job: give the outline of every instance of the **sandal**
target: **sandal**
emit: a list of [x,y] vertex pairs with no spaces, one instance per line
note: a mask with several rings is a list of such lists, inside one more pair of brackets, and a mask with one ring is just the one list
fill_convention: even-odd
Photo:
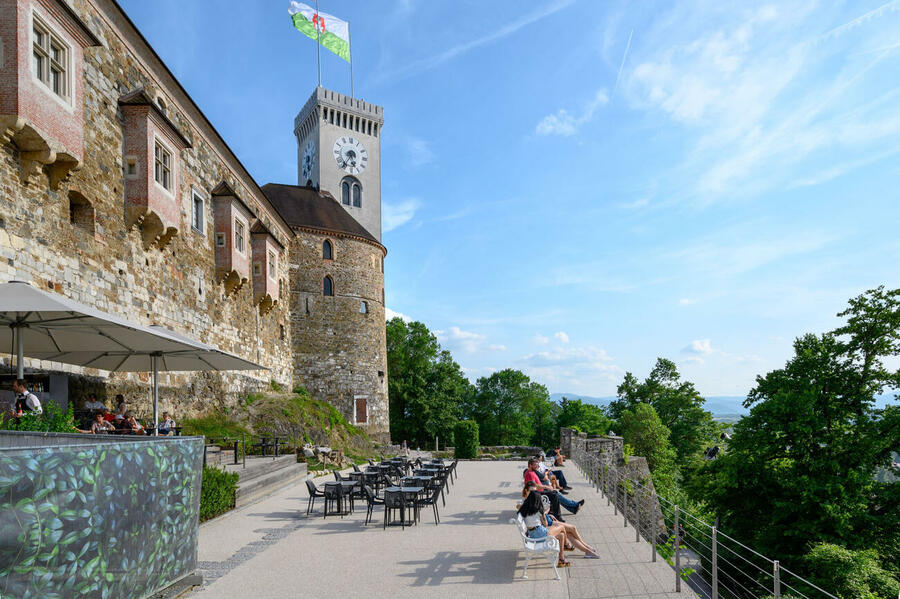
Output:
[[574,546],[570,545],[566,545],[564,548],[565,551],[573,551],[575,550]]
[[557,567],[569,567],[572,565],[570,561],[564,560],[559,560],[557,564]]

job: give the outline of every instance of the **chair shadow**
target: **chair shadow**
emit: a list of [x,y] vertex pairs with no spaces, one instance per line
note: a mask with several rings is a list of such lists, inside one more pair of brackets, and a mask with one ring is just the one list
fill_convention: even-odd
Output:
[[482,524],[486,524],[507,523],[512,516],[509,513],[479,510],[466,512],[449,514],[441,516],[441,524],[458,525],[467,525],[472,526]]
[[469,497],[487,500],[509,499],[510,495],[507,491],[506,493],[499,491],[492,491],[494,492],[485,493],[481,494],[471,495]]
[[450,584],[510,584],[514,582],[514,575],[520,551],[512,550],[491,550],[480,553],[467,553],[443,551],[426,560],[402,561],[398,565],[415,567],[415,571],[397,575],[401,577],[413,578],[412,586],[434,586]]

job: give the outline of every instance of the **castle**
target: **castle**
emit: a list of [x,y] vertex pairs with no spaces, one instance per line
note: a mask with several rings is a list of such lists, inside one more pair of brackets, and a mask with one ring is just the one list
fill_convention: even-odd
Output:
[[[0,282],[20,280],[140,324],[157,324],[265,366],[269,370],[228,373],[163,373],[160,404],[182,418],[233,405],[242,395],[275,383],[288,388],[304,386],[314,398],[331,402],[346,417],[380,439],[389,437],[384,296],[384,247],[381,241],[380,156],[383,108],[318,87],[297,115],[293,126],[298,145],[298,185],[258,184],[115,0],[0,0]],[[89,389],[107,398],[122,391],[140,408],[148,400],[146,375],[112,374],[51,363],[29,362],[30,377],[51,372],[48,394],[79,400]]]

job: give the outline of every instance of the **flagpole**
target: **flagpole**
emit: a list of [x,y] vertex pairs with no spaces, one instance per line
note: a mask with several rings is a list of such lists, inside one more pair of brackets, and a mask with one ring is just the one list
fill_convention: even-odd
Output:
[[316,29],[317,35],[317,59],[318,81],[318,87],[321,87],[321,55],[320,48],[321,50],[320,37],[320,30],[319,23],[321,22],[321,18],[319,15],[318,0],[315,1],[316,8],[316,13],[314,21],[314,25]]
[[354,96],[353,79],[352,54],[352,45],[350,28],[348,23],[348,44],[350,68],[351,97],[351,100]]

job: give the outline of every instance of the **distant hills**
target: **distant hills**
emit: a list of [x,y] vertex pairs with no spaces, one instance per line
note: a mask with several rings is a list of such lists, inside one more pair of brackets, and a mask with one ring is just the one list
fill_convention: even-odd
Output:
[[[718,417],[744,415],[749,412],[741,403],[747,398],[740,396],[711,396],[706,398],[705,408]],[[613,396],[605,397],[594,397],[570,393],[551,393],[550,397],[552,401],[559,402],[564,397],[571,399],[580,399],[584,402],[600,406],[605,406],[617,398]],[[883,407],[889,402],[895,402],[893,394],[886,394],[879,397],[876,403],[878,407]]]

